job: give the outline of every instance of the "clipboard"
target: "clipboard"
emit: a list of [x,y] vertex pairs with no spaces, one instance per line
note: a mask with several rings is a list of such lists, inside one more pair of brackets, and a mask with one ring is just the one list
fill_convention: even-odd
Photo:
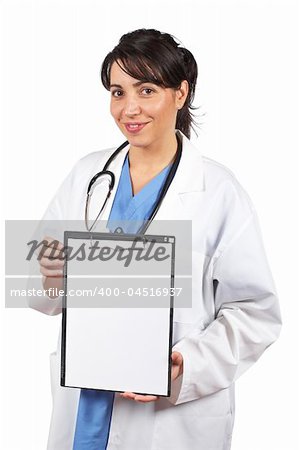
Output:
[[[171,375],[171,356],[173,325],[175,242],[175,236],[141,235],[64,231],[64,246],[67,252],[64,268],[64,291],[62,316],[61,365],[61,386],[74,388],[104,390],[116,392],[128,391],[143,394],[170,397]],[[81,295],[85,288],[91,295]]]

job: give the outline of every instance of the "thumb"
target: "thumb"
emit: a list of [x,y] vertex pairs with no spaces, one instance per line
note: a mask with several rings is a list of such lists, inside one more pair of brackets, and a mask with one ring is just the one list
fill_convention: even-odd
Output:
[[172,361],[174,364],[178,364],[182,363],[183,358],[181,354],[181,353],[174,351],[171,356]]

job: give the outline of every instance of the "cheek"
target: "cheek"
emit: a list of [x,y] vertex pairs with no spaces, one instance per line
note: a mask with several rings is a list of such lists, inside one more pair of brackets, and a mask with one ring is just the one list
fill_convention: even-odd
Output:
[[172,120],[176,113],[176,109],[174,104],[173,102],[169,102],[161,101],[162,102],[157,102],[152,106],[151,110],[153,115],[157,117],[162,117],[164,122],[168,120]]
[[110,104],[110,112],[114,119],[117,119],[118,118],[120,114],[121,108],[119,104],[116,104],[112,102]]

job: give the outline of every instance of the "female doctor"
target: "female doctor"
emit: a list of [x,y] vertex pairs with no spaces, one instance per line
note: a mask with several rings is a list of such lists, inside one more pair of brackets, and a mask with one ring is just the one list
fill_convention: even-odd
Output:
[[[191,112],[197,77],[197,64],[191,52],[177,43],[171,35],[150,29],[140,29],[122,36],[118,44],[106,57],[102,65],[101,77],[104,87],[111,92],[110,112],[127,141],[115,155],[115,148],[92,153],[80,160],[63,183],[43,218],[49,220],[84,219],[88,186],[95,175],[104,170],[110,170],[115,176],[115,184],[99,218],[108,220],[108,226],[123,220],[133,225],[129,232],[138,233],[137,223],[158,220],[192,220],[192,308],[182,308],[174,315],[174,338],[172,352],[172,375],[171,398],[138,395],[129,392],[119,393],[64,388],[59,385],[60,358],[59,351],[51,355],[51,370],[53,409],[47,450],[167,450],[230,450],[234,416],[234,381],[257,360],[266,348],[277,339],[281,326],[279,308],[275,289],[264,251],[255,210],[249,197],[229,169],[199,153],[189,139],[193,121]],[[39,263],[45,288],[59,286],[62,279],[62,261],[49,259],[47,252]],[[61,298],[46,298],[30,305],[47,314],[53,315],[61,313]],[[109,167],[104,167],[109,159]]]

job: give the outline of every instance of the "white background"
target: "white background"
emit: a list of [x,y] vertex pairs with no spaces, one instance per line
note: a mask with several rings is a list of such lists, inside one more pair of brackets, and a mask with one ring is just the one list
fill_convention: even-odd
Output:
[[[97,149],[119,145],[124,139],[109,116],[109,94],[101,85],[99,75],[101,62],[123,34],[137,28],[154,28],[174,34],[192,51],[199,64],[198,89],[195,104],[199,107],[201,127],[197,137],[193,135],[192,140],[206,156],[220,161],[231,169],[250,195],[257,209],[268,257],[280,298],[284,324],[280,339],[263,354],[263,358],[237,381],[237,410],[232,450],[294,450],[298,448],[298,264],[298,158],[298,2],[288,0],[156,1],[145,2],[132,0],[107,2],[99,0],[9,0],[1,2],[1,95],[3,172],[2,176],[4,197],[1,208],[6,219],[39,219],[57,188],[78,158]],[[3,442],[1,446],[4,450],[45,450],[51,411],[51,399],[48,354],[55,349],[61,317],[49,317],[32,310],[6,310],[2,307],[2,372]]]

